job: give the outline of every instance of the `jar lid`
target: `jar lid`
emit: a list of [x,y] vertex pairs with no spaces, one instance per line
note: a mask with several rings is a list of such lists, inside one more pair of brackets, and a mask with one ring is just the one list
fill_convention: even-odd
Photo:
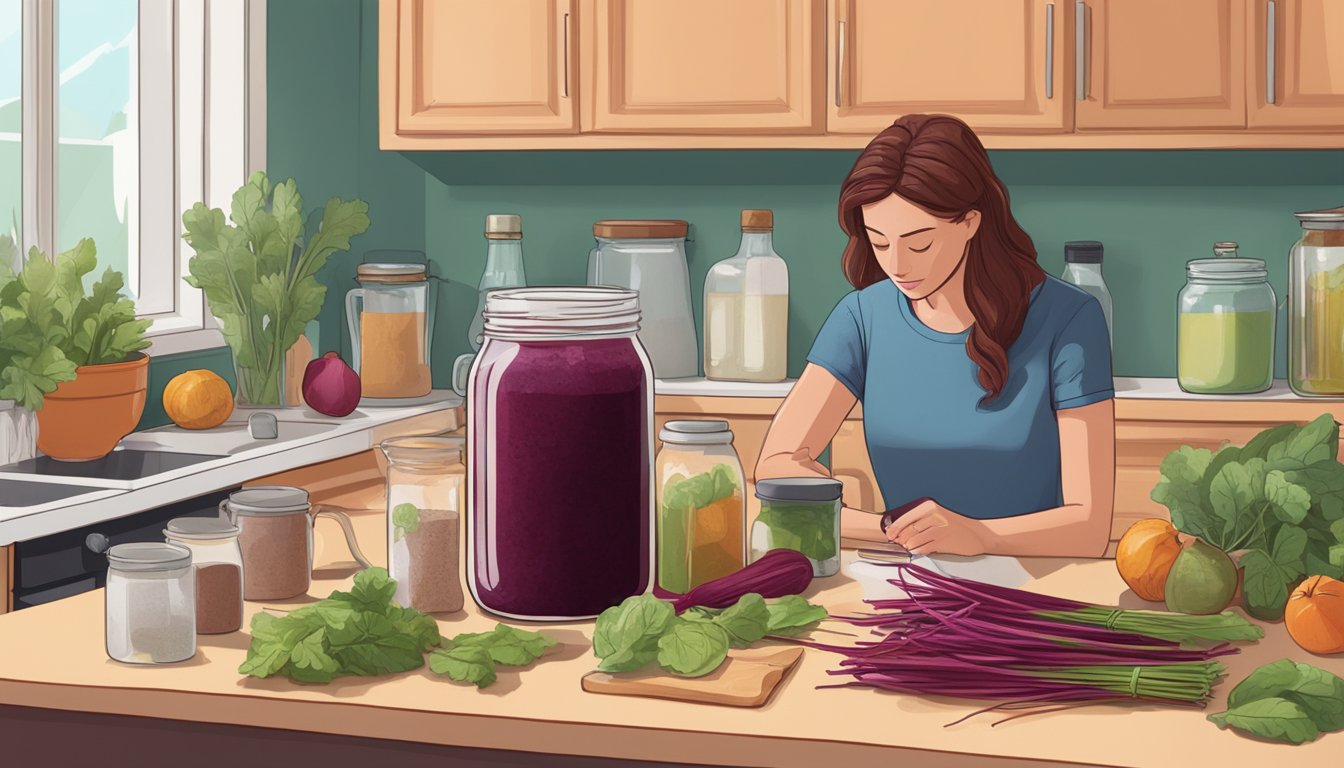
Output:
[[1065,263],[1078,263],[1097,264],[1102,263],[1104,250],[1102,242],[1087,240],[1069,241],[1064,243]]
[[1192,278],[1210,280],[1238,281],[1251,280],[1262,280],[1268,277],[1264,260],[1249,258],[1211,258],[1194,260],[1187,262],[1187,277]]
[[181,546],[167,543],[127,543],[112,546],[107,552],[108,562],[119,570],[126,571],[161,571],[174,570],[191,565],[191,550]]
[[521,216],[517,214],[490,214],[486,216],[485,235],[487,239],[522,239],[522,233]]
[[180,539],[193,540],[208,540],[226,538],[237,536],[241,530],[237,525],[224,518],[183,517],[170,520],[164,530],[164,536]]
[[356,276],[360,282],[389,283],[419,282],[426,280],[426,266],[422,264],[405,264],[370,263],[357,265]]
[[461,442],[458,438],[435,436],[410,436],[385,439],[379,443],[379,448],[392,464],[419,468],[444,467],[461,464]]
[[711,419],[707,420],[680,420],[667,422],[659,433],[659,438],[661,442],[683,445],[731,444],[733,437],[727,421]]
[[1296,213],[1295,215],[1299,220],[1302,227],[1306,229],[1318,229],[1325,230],[1344,229],[1344,206],[1336,208]]
[[773,228],[773,214],[771,210],[767,209],[744,209],[741,213],[741,229],[744,231],[771,231]]
[[601,220],[594,223],[593,232],[595,237],[607,239],[642,239],[685,238],[688,233],[688,222],[681,220]]
[[774,501],[809,502],[825,502],[838,500],[842,494],[843,487],[841,481],[830,478],[782,478],[760,480],[756,481],[755,494],[758,499]]
[[229,510],[236,513],[251,515],[287,514],[299,511],[306,511],[309,507],[309,496],[307,491],[301,488],[286,486],[254,486],[237,491],[229,495],[226,503]]
[[605,286],[556,286],[489,290],[483,314],[485,335],[495,339],[518,340],[548,338],[611,336],[630,334],[639,331],[640,311],[637,291]]

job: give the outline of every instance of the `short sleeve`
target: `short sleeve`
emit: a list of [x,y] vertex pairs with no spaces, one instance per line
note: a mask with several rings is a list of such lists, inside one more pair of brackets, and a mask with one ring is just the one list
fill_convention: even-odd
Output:
[[1052,394],[1055,411],[1084,406],[1114,398],[1109,331],[1099,301],[1089,297],[1059,332],[1052,349]]
[[823,325],[815,339],[806,361],[823,368],[832,374],[861,401],[863,396],[867,359],[863,325],[861,319],[858,292],[851,292],[840,301]]

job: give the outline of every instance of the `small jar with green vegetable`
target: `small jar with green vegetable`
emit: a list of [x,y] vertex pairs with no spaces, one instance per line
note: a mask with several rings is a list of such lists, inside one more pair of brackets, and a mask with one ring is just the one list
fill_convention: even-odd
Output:
[[669,592],[683,594],[700,585],[738,571],[745,565],[745,540],[746,516],[743,469],[732,444],[733,434],[723,420],[669,421],[658,434],[663,446],[656,459],[657,493],[657,586]]
[[786,548],[801,552],[812,564],[815,577],[833,576],[840,571],[840,532],[842,484],[837,480],[826,478],[784,478],[757,481],[754,493],[761,504],[761,510],[751,530],[750,551],[752,563],[773,549]]

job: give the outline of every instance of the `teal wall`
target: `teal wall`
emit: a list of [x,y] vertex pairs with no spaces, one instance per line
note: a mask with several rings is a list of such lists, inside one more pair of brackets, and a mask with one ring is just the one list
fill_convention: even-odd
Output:
[[[376,0],[272,0],[268,5],[268,163],[273,176],[297,178],[310,206],[332,195],[367,199],[374,226],[355,243],[355,252],[330,264],[321,276],[332,291],[323,310],[320,347],[348,349],[340,298],[353,284],[353,266],[370,249],[406,248],[426,251],[439,284],[434,352],[436,386],[447,386],[452,356],[467,350],[466,329],[475,306],[475,285],[484,263],[483,217],[489,212],[517,212],[523,215],[528,279],[534,284],[583,282],[594,219],[641,217],[685,218],[692,223],[688,255],[697,313],[704,274],[711,264],[736,252],[740,208],[767,207],[775,210],[777,251],[789,262],[792,283],[790,369],[796,375],[817,328],[848,288],[838,266],[844,240],[836,222],[837,188],[857,155],[856,151],[384,152],[377,149]],[[1105,274],[1115,300],[1115,369],[1120,375],[1173,376],[1175,365],[1175,300],[1184,280],[1184,261],[1211,255],[1212,242],[1231,239],[1242,243],[1241,255],[1266,259],[1279,297],[1284,296],[1287,251],[1299,232],[1292,211],[1344,205],[1344,151],[995,151],[991,160],[1011,191],[1014,212],[1032,237],[1047,271],[1062,272],[1062,243],[1072,239],[1100,239],[1106,246]]]
[[232,388],[235,382],[231,356],[227,348],[223,347],[171,355],[151,356],[146,406],[136,430],[147,429],[168,424],[170,420],[163,409],[162,400],[163,389],[173,377],[188,370],[203,369],[214,371],[225,379]]

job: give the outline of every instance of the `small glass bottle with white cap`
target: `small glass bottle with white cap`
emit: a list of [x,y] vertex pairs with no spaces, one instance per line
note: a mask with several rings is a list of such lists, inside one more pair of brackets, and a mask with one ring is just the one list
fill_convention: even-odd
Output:
[[105,593],[105,647],[110,658],[120,662],[147,664],[179,662],[194,657],[196,649],[195,581],[191,553],[186,547],[165,543],[128,543],[113,546],[107,551],[108,569]]
[[746,526],[745,481],[741,463],[732,445],[733,435],[726,421],[717,420],[668,421],[658,435],[663,445],[656,459],[657,499],[657,586],[667,592],[682,594],[701,584],[735,572],[746,564],[745,530]]

